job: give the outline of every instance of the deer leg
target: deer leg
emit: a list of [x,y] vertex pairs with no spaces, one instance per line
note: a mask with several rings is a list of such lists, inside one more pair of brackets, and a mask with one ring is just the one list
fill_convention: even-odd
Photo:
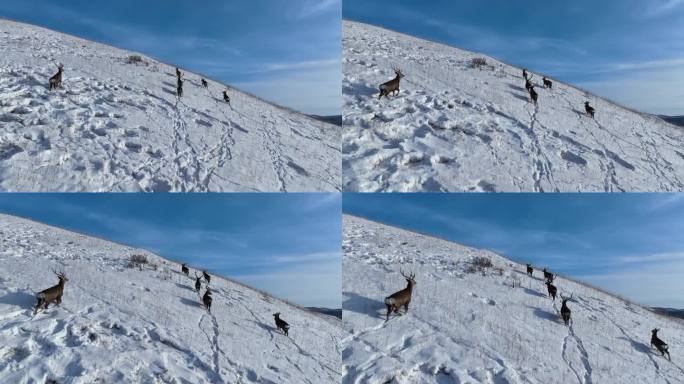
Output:
[[409,308],[409,303],[411,302],[407,302],[407,304],[406,302],[404,306],[405,312],[406,313],[407,313]]
[[60,296],[56,298],[56,305],[59,306],[61,305],[61,296]]
[[387,308],[386,321],[389,319],[389,315],[391,314],[392,310],[391,305],[386,305]]

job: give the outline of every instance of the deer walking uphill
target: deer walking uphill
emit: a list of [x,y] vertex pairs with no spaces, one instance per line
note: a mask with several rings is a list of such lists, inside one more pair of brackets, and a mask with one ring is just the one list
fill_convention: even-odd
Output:
[[68,279],[64,272],[57,272],[53,270],[51,271],[58,277],[59,281],[57,285],[51,287],[40,292],[36,296],[38,301],[34,310],[34,315],[42,306],[42,309],[47,309],[50,303],[54,302],[58,305],[60,305],[65,283]]
[[400,89],[400,81],[404,76],[401,70],[395,67],[392,68],[395,74],[395,78],[389,81],[384,83],[379,86],[380,93],[379,98],[380,100],[384,96],[388,98],[390,94],[394,94],[394,92],[399,93]]
[[210,309],[211,311],[212,298],[210,289],[207,287],[206,291],[202,298],[203,303],[209,313],[211,312]]
[[526,271],[529,277],[533,276],[533,271],[534,271],[532,266],[530,265],[532,264],[526,264]]
[[386,321],[390,320],[389,319],[389,315],[393,312],[397,313],[399,309],[403,306],[406,314],[408,312],[409,306],[411,300],[413,287],[416,285],[415,279],[415,273],[410,275],[406,275],[403,271],[400,271],[401,275],[406,279],[407,283],[407,287],[385,298],[384,302],[387,307]]
[[186,263],[183,263],[181,266],[182,270],[182,274],[183,273],[187,276],[189,276],[189,270]]
[[280,312],[273,314],[276,326],[279,329],[283,332],[285,336],[288,336],[289,328],[290,327],[288,323],[280,318]]
[[60,64],[58,67],[58,72],[49,79],[49,90],[52,90],[61,87],[63,70],[63,65]]
[[572,299],[572,294],[569,298],[562,295],[561,296],[562,302],[561,311],[560,309],[561,316],[566,326],[570,325],[571,317],[571,311],[567,305],[567,302]]

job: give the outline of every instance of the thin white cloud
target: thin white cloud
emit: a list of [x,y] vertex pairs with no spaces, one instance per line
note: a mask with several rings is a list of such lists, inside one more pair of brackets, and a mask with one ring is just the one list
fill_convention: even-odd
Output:
[[651,2],[647,4],[647,8],[644,14],[648,18],[660,16],[684,4],[684,0],[657,0]]
[[304,2],[300,7],[298,12],[297,17],[301,19],[316,16],[321,14],[327,12],[334,10],[341,12],[341,0],[310,0]]

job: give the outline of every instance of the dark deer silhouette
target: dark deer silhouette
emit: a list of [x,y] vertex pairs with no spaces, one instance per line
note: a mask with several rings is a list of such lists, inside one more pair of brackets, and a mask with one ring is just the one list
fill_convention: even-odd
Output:
[[203,78],[202,77],[201,82],[202,86],[206,88],[208,87],[208,82]]
[[181,79],[180,78],[182,74],[178,67],[175,68],[177,78]]
[[395,73],[395,78],[380,85],[379,88],[380,92],[379,99],[380,99],[384,96],[388,98],[390,94],[394,94],[394,92],[399,93],[400,89],[400,81],[404,76],[401,70],[395,67],[391,68]]
[[557,290],[557,289],[550,281],[546,281],[547,290],[550,297],[551,296],[553,300],[554,301],[555,301]]
[[196,280],[195,284],[195,288],[198,294],[201,288],[201,277],[199,276],[195,273]]
[[554,274],[548,271],[547,268],[545,268],[543,269],[544,279],[549,282],[553,282],[555,278]]
[[533,274],[533,266],[532,268],[531,264],[526,264],[526,266],[527,274],[531,277]]
[[529,93],[531,101],[536,105],[537,105],[537,103],[538,95],[533,86],[529,89]]
[[285,336],[288,336],[289,328],[290,327],[288,323],[280,318],[280,312],[273,314],[275,321],[275,322],[277,329],[281,329]]
[[210,312],[212,301],[211,291],[210,290],[208,286],[205,293],[203,296],[202,300],[204,305],[208,311],[209,312]]
[[561,294],[562,303],[561,310],[560,309],[561,316],[566,326],[568,326],[571,320],[571,311],[567,305],[567,302],[572,299],[572,293],[570,298],[565,297]]
[[534,86],[531,80],[531,76],[528,80],[528,78],[525,78],[525,88],[529,93],[531,89],[533,89]]
[[186,276],[189,276],[189,270],[186,263],[184,263],[181,265],[182,271]]
[[553,85],[552,81],[548,79],[545,77],[543,77],[543,83],[545,87],[551,89]]
[[58,72],[49,79],[49,90],[52,90],[61,87],[63,71],[63,66],[61,63],[58,67]]
[[69,280],[64,272],[58,272],[51,270],[58,277],[59,281],[57,285],[51,287],[40,292],[36,296],[38,301],[34,310],[34,315],[42,306],[42,309],[47,309],[50,303],[55,302],[58,307],[61,303],[61,299],[63,294],[65,282]]
[[528,74],[525,68],[522,72],[523,78],[527,80],[528,76]]
[[211,277],[206,271],[203,271],[203,276],[207,283],[208,284],[210,283]]
[[400,271],[401,275],[405,278],[407,283],[407,287],[385,298],[384,302],[387,308],[386,321],[389,319],[389,315],[393,312],[397,313],[399,309],[403,306],[406,314],[408,312],[409,306],[411,300],[413,287],[416,285],[415,278],[415,273],[407,275],[402,271]]
[[588,101],[586,101],[585,104],[585,110],[587,114],[588,115],[592,118],[594,118],[595,113],[595,109],[591,106],[590,106]]
[[223,93],[223,98],[226,103],[230,106],[230,98],[227,93],[228,92],[224,90]]
[[668,349],[668,345],[657,336],[658,328],[656,328],[652,330],[651,345],[651,347],[655,347],[661,354],[661,356],[663,356],[667,355],[667,359],[671,361],[670,355]]
[[182,97],[183,93],[183,81],[181,77],[178,77],[177,82],[177,95],[179,98]]

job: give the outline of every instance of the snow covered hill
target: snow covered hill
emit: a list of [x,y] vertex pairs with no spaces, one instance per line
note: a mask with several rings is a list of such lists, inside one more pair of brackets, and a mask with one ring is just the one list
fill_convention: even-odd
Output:
[[[214,295],[210,315],[201,305],[194,288],[195,280],[179,273],[180,266],[144,250],[132,248],[7,215],[0,216],[0,382],[9,383],[86,383],[339,383],[341,323],[331,317],[313,313],[232,281],[214,275],[210,285]],[[50,268],[65,271],[68,276],[61,305],[33,315],[34,293],[58,283]],[[275,329],[273,315],[277,311],[291,326],[288,338]],[[131,255],[142,255],[148,262],[129,265]]]
[[[341,156],[339,127],[261,100],[252,95],[230,88],[231,108],[222,99],[223,84],[209,80],[207,90],[201,86],[199,75],[184,71],[183,98],[177,100],[175,68],[145,56],[138,62],[128,60],[137,54],[33,26],[0,19],[0,186],[0,190],[17,191],[332,191],[341,189]],[[48,80],[56,71],[58,63],[64,64],[63,87],[52,92],[48,90]]]
[[[542,74],[531,73],[539,96],[537,108],[529,102],[521,70],[488,57],[356,22],[343,21],[343,189],[349,191],[684,191],[684,131],[654,116],[631,111],[578,89],[555,81],[551,90],[543,89]],[[392,66],[398,66],[404,74],[399,95],[378,101],[378,86],[394,77]],[[596,120],[591,120],[584,112],[584,101],[589,101],[596,110]],[[473,65],[472,58],[484,58],[487,65]]]
[[[547,297],[541,272],[536,270],[532,279],[525,274],[525,267],[493,253],[345,215],[343,234],[343,319],[349,335],[342,340],[343,383],[602,383],[684,383],[684,323],[661,315],[591,287],[560,277],[554,281],[561,295],[574,297],[569,304],[573,321],[570,327],[565,326],[559,315],[560,303]],[[384,298],[407,286],[399,271],[416,273],[416,282],[408,314],[393,316],[385,323]],[[659,336],[669,344],[672,360],[668,361],[650,347],[651,328],[660,328]],[[494,266],[472,274],[474,257],[488,257]]]

